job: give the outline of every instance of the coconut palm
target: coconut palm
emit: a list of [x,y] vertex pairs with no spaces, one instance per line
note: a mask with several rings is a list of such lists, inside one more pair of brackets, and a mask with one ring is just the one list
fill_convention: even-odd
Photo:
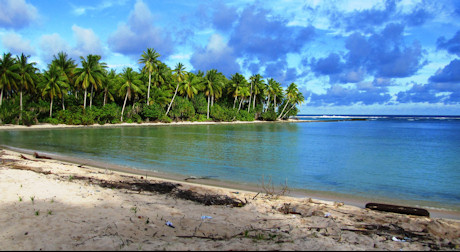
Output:
[[144,51],[139,60],[139,64],[144,64],[143,71],[148,72],[149,74],[149,78],[147,94],[147,100],[146,104],[149,105],[150,94],[151,80],[152,74],[157,64],[158,66],[158,60],[156,59],[160,57],[160,54],[155,51],[154,49],[148,47],[147,52]]
[[208,98],[207,115],[207,119],[209,119],[209,115],[210,105],[211,96],[213,96],[217,93],[220,88],[221,90],[223,85],[222,78],[220,78],[218,73],[216,69],[212,69],[212,70],[207,71],[206,75],[204,79],[204,90],[205,94]]
[[292,103],[296,96],[299,91],[296,84],[295,83],[291,83],[286,90],[286,98],[285,105],[282,110],[278,117],[278,119],[280,119],[289,103]]
[[189,72],[185,77],[184,81],[182,83],[179,87],[179,93],[182,95],[186,94],[185,95],[190,99],[194,97],[198,92],[204,88],[204,83],[203,78],[199,77],[194,74]]
[[55,96],[61,97],[63,93],[62,90],[70,87],[66,82],[65,78],[61,73],[60,69],[55,65],[50,63],[48,71],[46,71],[43,75],[43,79],[42,79],[44,87],[42,91],[42,97],[49,96],[50,100],[50,118],[52,117],[52,113],[53,101]]
[[126,102],[128,98],[131,100],[137,94],[141,92],[141,90],[140,86],[142,85],[142,81],[139,79],[140,77],[132,68],[128,67],[126,68],[125,68],[122,74],[123,83],[119,90],[119,95],[121,96],[125,95],[123,106],[122,108],[120,121],[123,121],[123,115],[126,104]]
[[1,91],[0,96],[0,106],[2,105],[4,90],[11,91],[11,90],[16,88],[17,87],[17,83],[20,78],[20,77],[17,73],[19,67],[17,63],[16,65],[16,60],[12,57],[11,53],[3,53],[3,56],[1,60],[0,58],[0,87]]
[[299,105],[303,103],[305,99],[302,93],[297,90],[297,91],[294,96],[292,100],[292,106],[280,117],[282,118],[286,117],[286,116],[297,104]]
[[234,97],[234,101],[233,108],[235,108],[236,102],[239,96],[241,96],[240,94],[243,87],[247,86],[248,83],[247,82],[244,76],[238,73],[234,73],[236,74],[232,75],[231,79],[229,91],[232,95]]
[[77,77],[75,81],[76,85],[80,86],[85,90],[84,97],[84,109],[86,109],[87,87],[91,86],[90,108],[92,105],[93,89],[97,89],[98,87],[102,87],[102,83],[104,79],[104,70],[106,67],[106,63],[100,63],[101,56],[89,54],[86,60],[84,57],[80,56],[82,67],[75,70],[75,74]]
[[55,59],[53,59],[52,64],[54,64],[60,68],[61,72],[61,73],[65,78],[66,82],[72,87],[74,88],[75,96],[77,92],[77,88],[74,83],[75,81],[75,70],[77,65],[74,60],[68,57],[67,53],[66,53],[62,51],[52,57]]
[[178,91],[179,85],[181,85],[185,78],[185,76],[186,74],[184,65],[182,63],[178,63],[173,71],[175,77],[177,82],[174,94],[169,105],[165,115],[166,115],[166,117],[169,112],[176,95]]
[[18,81],[18,85],[20,94],[20,113],[19,117],[20,121],[22,119],[23,103],[23,90],[29,90],[33,88],[35,84],[36,80],[36,76],[35,74],[37,70],[37,69],[33,66],[37,64],[34,62],[30,63],[29,64],[28,59],[31,55],[25,56],[22,52],[21,56],[17,56],[17,60],[16,61],[18,66],[17,73],[19,77]]
[[117,75],[115,70],[113,69],[112,69],[108,72],[106,72],[106,77],[104,82],[103,83],[103,88],[104,96],[103,103],[103,107],[106,105],[107,101],[107,99],[109,99],[114,102],[114,98],[112,90],[113,90],[116,84],[118,76]]
[[258,86],[256,85],[261,82],[262,76],[259,74],[255,74],[250,77],[250,95],[248,107],[248,113],[250,110],[253,92],[254,93],[253,110],[255,107],[256,92],[259,93]]
[[256,99],[257,95],[263,94],[264,90],[265,83],[264,82],[261,75],[259,74],[257,74],[252,77],[250,77],[254,79],[250,80],[254,82],[253,87],[253,110],[255,109]]

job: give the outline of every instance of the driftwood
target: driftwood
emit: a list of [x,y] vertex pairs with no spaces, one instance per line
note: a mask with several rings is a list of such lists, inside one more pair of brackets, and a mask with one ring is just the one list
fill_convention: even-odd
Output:
[[368,203],[364,206],[367,208],[374,210],[404,214],[408,214],[412,215],[423,216],[429,217],[430,216],[429,212],[425,209],[421,208],[410,207],[394,205],[387,204],[373,203]]
[[36,152],[35,151],[33,155],[35,158],[44,159],[53,159],[47,156],[41,155],[40,155]]

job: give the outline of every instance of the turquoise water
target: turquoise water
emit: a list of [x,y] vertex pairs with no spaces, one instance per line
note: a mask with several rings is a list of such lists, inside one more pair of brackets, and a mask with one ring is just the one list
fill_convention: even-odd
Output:
[[420,201],[424,205],[455,209],[460,208],[460,120],[450,119],[439,120],[429,119],[414,120],[385,118],[376,120],[297,123],[270,123],[254,124],[135,127],[87,128],[18,131],[0,131],[0,144],[10,146],[99,161],[141,169],[195,176],[213,176],[220,180],[259,184],[262,175],[272,177],[275,185],[287,182],[290,188],[341,193],[371,198],[380,197],[411,201]]

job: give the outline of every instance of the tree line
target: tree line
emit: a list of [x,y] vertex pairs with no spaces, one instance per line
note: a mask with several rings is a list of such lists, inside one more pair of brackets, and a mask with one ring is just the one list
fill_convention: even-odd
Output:
[[101,61],[101,56],[95,55],[80,56],[80,67],[64,52],[59,52],[42,72],[36,68],[36,63],[29,60],[30,55],[20,55],[14,56],[10,53],[4,53],[0,61],[0,124],[15,124],[32,125],[40,122],[89,125],[96,123],[103,124],[107,123],[161,121],[166,122],[187,120],[188,121],[224,121],[281,120],[297,114],[299,110],[296,106],[301,104],[305,99],[296,84],[292,83],[286,88],[272,78],[265,79],[259,74],[254,74],[248,79],[238,72],[228,78],[216,69],[209,70],[205,73],[201,71],[188,72],[182,63],[178,63],[173,70],[159,59],[160,54],[150,47],[138,59],[142,68],[137,70],[126,66],[120,74],[113,69],[108,69],[107,64]]

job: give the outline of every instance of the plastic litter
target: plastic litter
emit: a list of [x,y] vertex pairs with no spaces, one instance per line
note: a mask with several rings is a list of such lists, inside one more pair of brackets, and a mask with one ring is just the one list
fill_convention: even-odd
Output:
[[166,221],[165,225],[169,226],[170,227],[175,228],[173,225],[170,221]]
[[212,219],[212,217],[210,216],[201,216],[202,221],[203,220],[208,219]]
[[332,215],[329,213],[327,213],[323,216],[326,218],[330,217]]
[[398,238],[393,236],[392,239],[393,241],[400,242],[406,242],[406,237],[403,239],[398,239]]

